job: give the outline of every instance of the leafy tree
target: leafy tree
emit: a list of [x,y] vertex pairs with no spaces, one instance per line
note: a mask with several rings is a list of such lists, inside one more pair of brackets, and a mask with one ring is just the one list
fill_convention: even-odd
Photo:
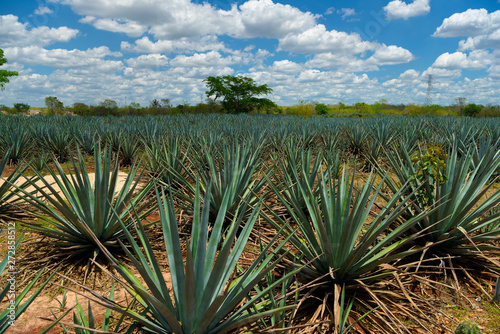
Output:
[[161,100],[161,104],[163,108],[170,108],[172,107],[170,99],[162,98]]
[[93,107],[93,112],[94,110],[95,115],[101,116],[105,116],[109,115],[118,116],[119,114],[118,109],[118,105],[116,101],[109,99],[103,100],[105,101],[100,102],[98,106]]
[[225,110],[230,113],[247,113],[257,108],[263,104],[267,106],[270,100],[255,97],[261,95],[266,95],[271,93],[272,89],[265,84],[263,85],[257,85],[253,79],[248,77],[227,75],[217,77],[209,76],[204,80],[208,89],[206,93],[208,98],[214,96],[214,101],[222,97],[222,105]]
[[471,116],[471,117],[475,116],[482,110],[482,106],[481,105],[471,104],[467,104],[463,109],[463,114],[466,116]]
[[54,114],[62,114],[63,110],[64,107],[62,102],[56,97],[50,96],[49,96],[45,98],[45,103],[49,113]]
[[16,103],[13,105],[17,112],[28,112],[30,108],[30,105],[26,103]]
[[89,106],[83,103],[77,102],[73,104],[73,110],[72,110],[74,114],[82,116],[88,115],[90,114],[90,110]]
[[317,115],[324,115],[328,114],[329,109],[327,105],[321,103],[317,103],[316,105],[315,103],[315,111]]
[[160,101],[159,101],[156,99],[155,99],[151,101],[150,104],[149,108],[154,109],[159,109],[161,106]]
[[[4,90],[5,89],[4,85],[9,82],[9,81],[8,77],[15,76],[17,76],[19,72],[13,71],[0,70],[0,90]],[[0,51],[0,66],[1,66],[6,63],[7,63],[7,59],[4,56],[4,52],[1,48]]]
[[111,109],[117,109],[118,107],[118,105],[116,101],[108,99],[105,100],[99,103],[99,107],[100,106],[104,108]]
[[155,99],[150,102],[150,104],[148,108],[150,113],[155,114],[165,114],[170,113],[171,109],[170,101],[169,99],[165,99],[157,100],[159,99]]

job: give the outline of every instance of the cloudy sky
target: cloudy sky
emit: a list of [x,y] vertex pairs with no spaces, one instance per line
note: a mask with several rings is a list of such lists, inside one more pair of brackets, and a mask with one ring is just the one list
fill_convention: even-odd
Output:
[[175,104],[186,103],[195,104],[205,99],[204,77],[222,75],[245,75],[253,78],[260,84],[268,84],[274,91],[270,98],[280,105],[292,105],[304,100],[328,103],[374,102],[384,98],[393,104],[406,103],[424,104],[426,95],[428,75],[432,73],[432,102],[444,105],[453,103],[456,97],[466,97],[469,102],[500,105],[500,0],[362,0],[358,1],[288,0],[206,0],[18,0],[2,2],[0,6],[0,46],[9,62],[0,68],[19,72],[0,94],[0,104],[10,105],[23,101],[33,106],[44,106],[45,96],[56,96],[66,105],[81,102],[94,105],[106,99],[112,99],[123,105],[135,102],[145,106],[153,99],[169,98]]

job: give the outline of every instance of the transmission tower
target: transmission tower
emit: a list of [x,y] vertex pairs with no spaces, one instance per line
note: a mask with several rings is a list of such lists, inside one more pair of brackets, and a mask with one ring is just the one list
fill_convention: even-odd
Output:
[[431,105],[432,103],[432,82],[433,76],[432,74],[428,74],[427,87],[427,91],[426,96],[425,105]]

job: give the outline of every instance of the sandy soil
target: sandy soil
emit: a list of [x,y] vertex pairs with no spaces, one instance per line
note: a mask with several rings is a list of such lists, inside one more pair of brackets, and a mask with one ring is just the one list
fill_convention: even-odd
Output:
[[[123,172],[118,172],[118,181],[116,187],[116,194],[122,189],[124,184],[127,177],[127,173]],[[61,190],[57,183],[55,178],[50,175],[46,175],[48,176],[44,176],[45,181],[49,183],[54,189],[58,194],[62,195]],[[14,184],[18,186],[26,182],[26,177],[20,177]],[[93,185],[95,181],[95,173],[88,173],[90,182]],[[36,187],[32,185],[25,190],[28,192],[32,192],[36,191]],[[44,187],[44,182],[40,180],[34,183],[39,187]],[[57,180],[61,181],[61,177],[57,176]],[[3,181],[6,179],[2,176],[1,180]]]

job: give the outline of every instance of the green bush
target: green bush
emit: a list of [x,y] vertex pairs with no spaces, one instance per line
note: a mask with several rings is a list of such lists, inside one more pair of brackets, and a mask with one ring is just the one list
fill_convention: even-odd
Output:
[[22,112],[24,113],[29,111],[30,107],[30,105],[26,103],[15,103],[14,106],[17,112],[21,113]]
[[57,97],[49,96],[45,98],[45,102],[47,109],[48,114],[62,115],[64,112],[64,105]]
[[328,114],[329,110],[328,106],[324,104],[320,103],[319,103],[315,105],[315,111],[317,115],[324,115]]
[[469,104],[464,107],[463,112],[465,116],[469,116],[473,117],[477,115],[482,109],[482,106],[480,105],[473,104]]

